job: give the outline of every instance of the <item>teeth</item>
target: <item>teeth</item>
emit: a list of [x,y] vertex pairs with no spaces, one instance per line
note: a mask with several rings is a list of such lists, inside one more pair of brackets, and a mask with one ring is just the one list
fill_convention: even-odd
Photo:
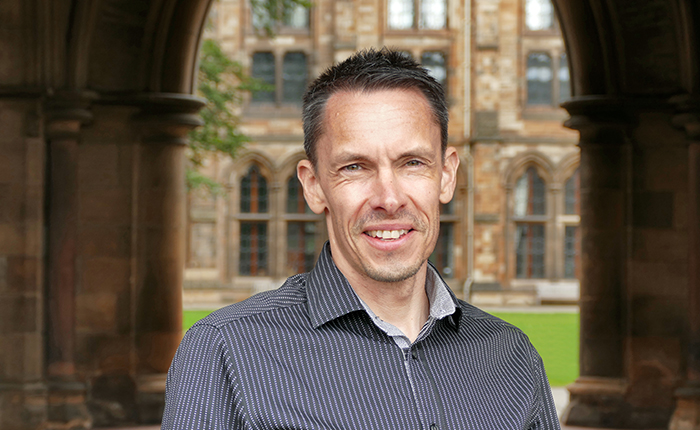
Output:
[[401,230],[386,230],[382,231],[382,230],[369,231],[366,233],[370,236],[387,240],[388,239],[397,239],[402,236],[408,233],[408,230],[403,229]]

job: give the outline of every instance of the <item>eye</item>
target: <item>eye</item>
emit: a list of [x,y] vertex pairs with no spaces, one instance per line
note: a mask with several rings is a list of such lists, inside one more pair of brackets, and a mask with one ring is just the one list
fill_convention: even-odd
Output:
[[406,165],[410,167],[417,167],[423,165],[423,163],[419,160],[414,159],[407,162]]
[[360,170],[361,168],[362,167],[358,164],[352,164],[345,166],[343,169],[347,171],[351,171],[351,172]]

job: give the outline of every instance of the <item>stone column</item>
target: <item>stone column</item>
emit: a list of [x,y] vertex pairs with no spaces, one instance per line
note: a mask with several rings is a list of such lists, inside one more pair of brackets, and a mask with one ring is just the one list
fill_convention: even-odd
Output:
[[78,149],[81,127],[93,118],[88,108],[92,96],[87,93],[62,93],[54,96],[47,102],[47,116],[46,133],[48,144],[47,207],[48,225],[47,302],[47,346],[48,422],[71,423],[72,428],[90,428],[92,424],[85,403],[85,383],[76,379],[75,364],[75,302],[77,277],[78,197],[79,188],[78,177]]
[[686,381],[676,392],[677,401],[675,410],[669,426],[669,430],[700,430],[700,99],[684,98],[674,99],[679,111],[673,120],[676,125],[685,129],[688,141],[688,235],[689,239],[688,270],[688,308],[687,359]]
[[630,122],[625,116],[623,103],[612,98],[582,97],[563,104],[572,116],[564,125],[580,132],[581,164],[581,206],[582,272],[580,301],[580,376],[569,388],[571,401],[562,419],[565,424],[573,426],[623,428],[625,419],[623,409],[626,386],[623,363],[625,332],[624,300],[626,295],[624,266],[626,257],[629,172],[627,127]]
[[151,94],[138,99],[143,109],[134,119],[141,137],[135,168],[134,197],[136,204],[134,253],[136,264],[134,316],[137,363],[137,402],[140,422],[156,423],[161,421],[167,370],[182,337],[182,288],[185,259],[186,197],[185,182],[185,152],[188,131],[202,123],[197,113],[204,103],[200,98],[178,94]]

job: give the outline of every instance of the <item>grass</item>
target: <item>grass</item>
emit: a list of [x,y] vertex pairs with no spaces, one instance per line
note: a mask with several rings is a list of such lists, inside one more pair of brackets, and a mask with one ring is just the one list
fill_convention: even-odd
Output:
[[516,313],[494,312],[493,314],[506,321],[518,327],[529,336],[530,340],[542,357],[551,386],[563,386],[572,382],[578,377],[579,371],[579,313]]
[[[579,337],[579,313],[512,313],[496,312],[495,315],[515,325],[528,335],[531,341],[542,357],[551,386],[564,386],[574,381],[578,375],[579,369],[578,365]],[[184,311],[183,322],[183,327],[185,331],[200,319],[208,315],[211,311],[199,311]]]
[[214,311],[210,310],[184,310],[183,313],[183,332],[188,330],[192,325],[201,319],[209,315],[209,314]]

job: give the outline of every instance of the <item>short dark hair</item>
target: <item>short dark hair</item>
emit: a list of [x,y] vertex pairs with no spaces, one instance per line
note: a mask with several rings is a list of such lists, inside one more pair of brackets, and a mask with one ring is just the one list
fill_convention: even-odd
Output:
[[421,66],[406,53],[386,48],[380,50],[372,49],[361,50],[342,62],[331,67],[318,77],[308,88],[303,98],[303,111],[304,149],[309,160],[315,167],[317,162],[316,149],[317,143],[323,132],[323,123],[327,101],[333,94],[343,91],[359,91],[368,92],[392,89],[417,89],[424,95],[429,103],[436,123],[441,129],[441,148],[444,156],[448,138],[448,109],[443,87]]

